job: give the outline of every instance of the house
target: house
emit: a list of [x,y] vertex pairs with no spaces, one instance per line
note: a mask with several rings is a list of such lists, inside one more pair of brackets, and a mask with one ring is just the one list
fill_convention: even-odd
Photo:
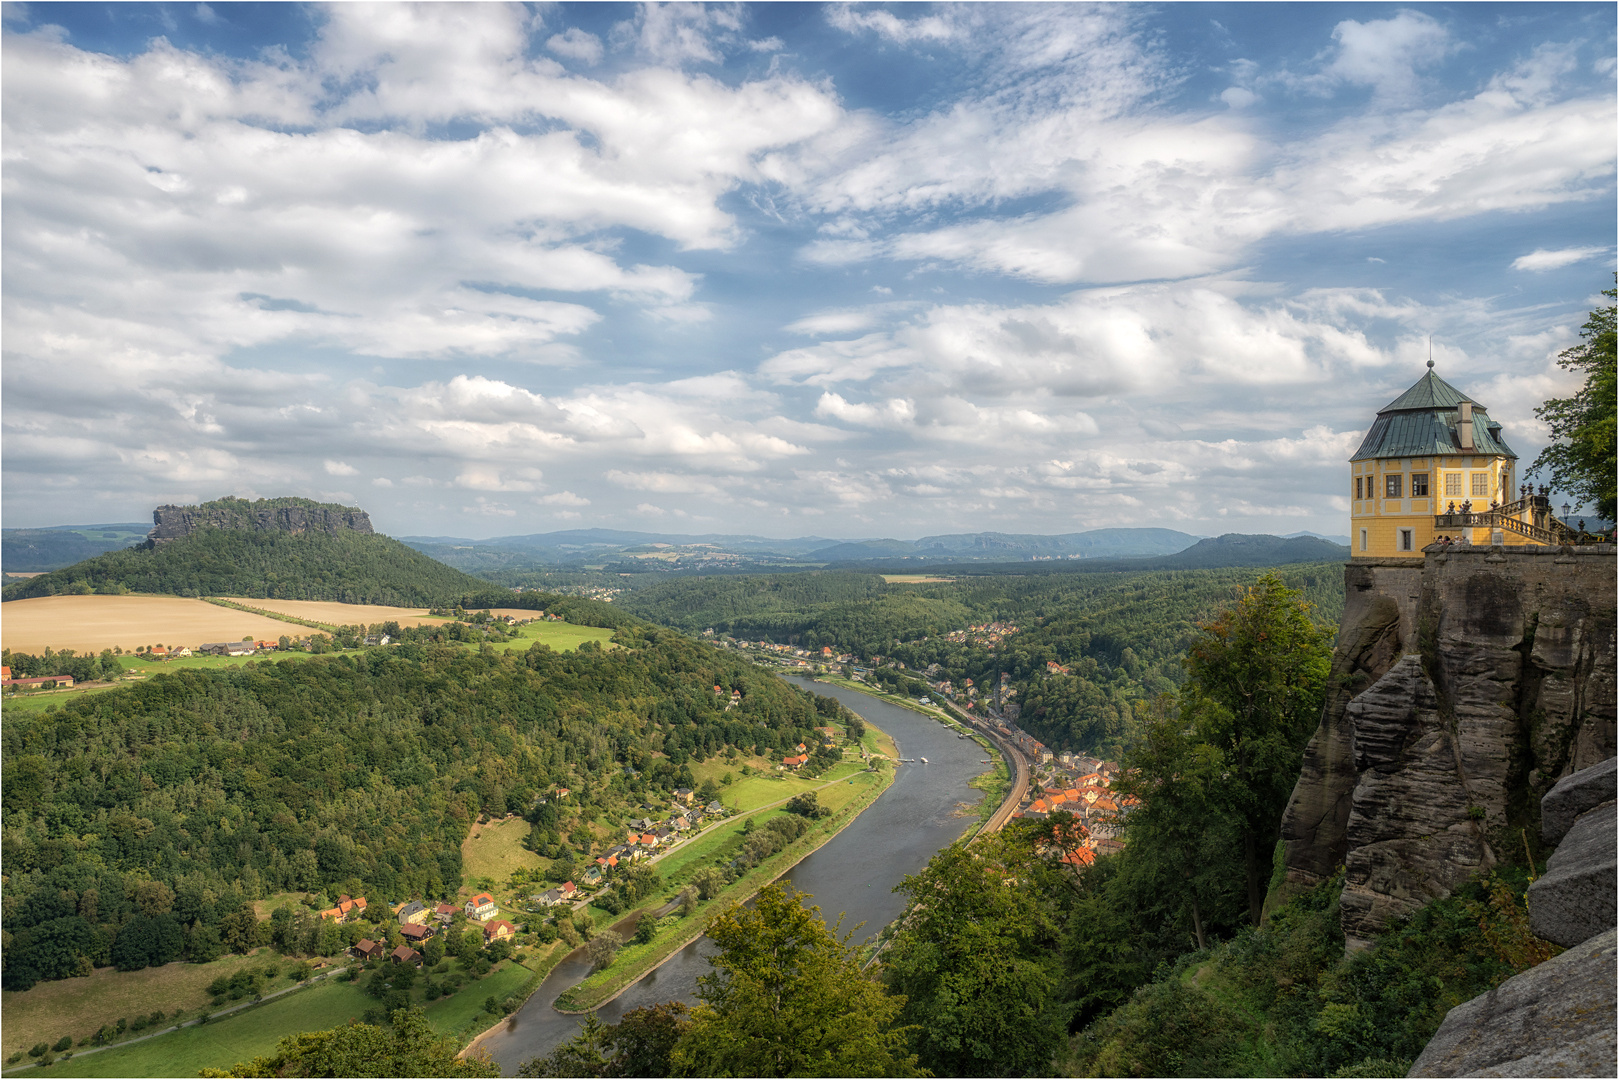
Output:
[[465,910],[468,917],[480,921],[484,921],[497,915],[498,909],[493,897],[486,893],[480,893],[465,903]]
[[372,960],[381,958],[384,954],[386,948],[383,944],[367,938],[359,941],[349,952],[357,958],[363,960]]
[[570,789],[558,787],[557,792],[557,797],[560,799],[568,797],[570,793]]
[[429,926],[412,923],[401,927],[401,934],[408,943],[415,944],[422,942],[433,936],[434,930]]
[[431,918],[432,913],[425,904],[418,901],[412,901],[405,904],[397,913],[398,922],[402,925],[423,925]]
[[565,881],[557,890],[564,901],[573,901],[577,896],[578,890],[572,881]]
[[422,955],[414,949],[406,945],[401,945],[389,954],[389,959],[393,962],[399,964],[407,964],[413,966],[420,966],[422,959]]
[[725,811],[723,803],[718,800],[714,800],[705,807],[705,811],[710,814],[719,814]]
[[341,921],[343,917],[342,911],[336,907],[318,911],[318,916],[322,919],[332,919]]
[[587,869],[582,879],[587,886],[593,886],[599,884],[602,879],[602,871],[598,868],[592,867]]
[[361,914],[366,910],[367,902],[365,897],[351,898],[346,893],[339,897],[336,909],[339,913],[340,918],[346,921]]
[[693,799],[694,793],[692,789],[684,788],[679,788],[673,793],[673,797],[676,801],[686,805],[690,805]]
[[509,922],[497,919],[487,923],[483,928],[484,940],[486,944],[499,940],[505,940],[514,937],[517,929]]
[[801,753],[796,755],[784,758],[782,762],[782,767],[791,770],[796,770],[809,761],[808,755]]
[[164,658],[168,657],[169,653],[168,649],[162,645],[153,645],[150,650],[151,655]]
[[447,925],[451,922],[459,909],[453,905],[445,903],[439,903],[434,910],[434,917],[440,924]]
[[615,855],[606,855],[595,860],[597,865],[604,871],[617,867],[619,860]]
[[629,821],[629,827],[636,832],[644,832],[651,829],[654,824],[650,819],[644,818],[637,818]]

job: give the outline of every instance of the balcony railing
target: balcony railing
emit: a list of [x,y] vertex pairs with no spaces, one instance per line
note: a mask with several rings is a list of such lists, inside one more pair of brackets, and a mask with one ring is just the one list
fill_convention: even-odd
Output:
[[1593,534],[1586,531],[1582,521],[1577,529],[1558,519],[1552,512],[1547,495],[1530,493],[1513,502],[1484,509],[1473,509],[1471,502],[1464,501],[1459,508],[1452,501],[1444,513],[1434,515],[1435,531],[1487,528],[1510,532],[1547,546],[1574,545],[1605,542],[1610,538],[1604,534]]

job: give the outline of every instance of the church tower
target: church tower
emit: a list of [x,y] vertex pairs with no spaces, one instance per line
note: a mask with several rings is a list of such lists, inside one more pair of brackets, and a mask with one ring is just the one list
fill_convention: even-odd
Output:
[[[1546,499],[1514,493],[1516,456],[1501,436],[1501,426],[1488,417],[1486,408],[1436,376],[1431,360],[1426,375],[1381,411],[1351,461],[1351,545],[1353,558],[1421,559],[1422,549],[1442,534],[1477,544],[1550,542],[1529,534],[1547,531]],[[1502,529],[1502,518],[1513,519]]]

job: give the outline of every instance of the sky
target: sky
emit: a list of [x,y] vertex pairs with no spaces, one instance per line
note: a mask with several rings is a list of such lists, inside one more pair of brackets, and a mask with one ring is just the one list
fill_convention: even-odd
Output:
[[1578,386],[1555,362],[1614,279],[1616,220],[1615,16],[1612,3],[1143,5],[45,4],[4,6],[0,290],[0,508],[6,527],[144,520],[156,504],[295,495],[362,506],[384,533],[485,537],[577,528],[861,537],[1160,526],[1190,532],[1348,533],[1349,457],[1377,411],[1435,364],[1437,373],[1487,406],[1526,466],[1548,439],[1534,407]]

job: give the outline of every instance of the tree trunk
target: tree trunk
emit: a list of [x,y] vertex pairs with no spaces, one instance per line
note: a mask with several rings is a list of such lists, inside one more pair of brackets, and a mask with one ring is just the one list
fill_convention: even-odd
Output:
[[1260,925],[1263,906],[1263,894],[1261,888],[1257,841],[1256,833],[1250,828],[1245,828],[1243,834],[1245,863],[1251,922],[1256,928]]
[[1190,901],[1196,939],[1200,951],[1206,948],[1205,934],[1201,920],[1199,907],[1194,894]]

